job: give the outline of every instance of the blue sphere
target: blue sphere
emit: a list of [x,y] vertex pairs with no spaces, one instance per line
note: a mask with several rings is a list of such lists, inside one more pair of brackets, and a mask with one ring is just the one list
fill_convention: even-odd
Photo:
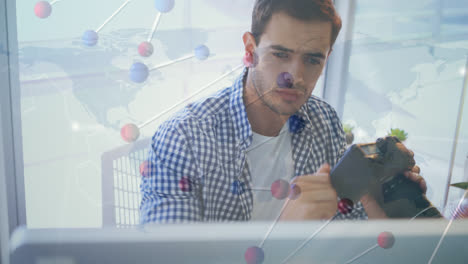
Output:
[[145,64],[138,62],[137,62],[133,64],[130,69],[130,78],[133,82],[140,83],[144,82],[147,78],[149,74],[149,70],[147,66]]
[[234,194],[239,195],[243,193],[244,193],[245,189],[245,183],[238,181],[240,180],[236,180],[232,183],[231,188],[231,192]]
[[289,119],[288,121],[289,129],[290,132],[296,134],[296,133],[300,133],[304,128],[306,124],[303,118],[297,115],[292,115]]
[[207,46],[203,45],[199,45],[194,49],[194,53],[195,57],[199,60],[203,60],[207,59],[210,54],[210,52]]
[[92,30],[88,30],[86,31],[85,31],[82,37],[83,44],[87,46],[92,46],[96,45],[96,44],[98,40],[98,36],[97,32],[96,32]]
[[155,6],[158,11],[162,13],[166,13],[171,11],[173,8],[175,4],[175,0],[155,0]]

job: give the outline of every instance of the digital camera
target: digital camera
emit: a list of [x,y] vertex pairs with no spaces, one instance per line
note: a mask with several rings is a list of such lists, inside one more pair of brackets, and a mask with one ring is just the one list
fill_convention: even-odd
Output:
[[403,175],[404,172],[412,169],[415,164],[413,152],[407,149],[397,137],[390,137],[380,138],[374,143],[362,144],[355,144],[349,147],[337,164],[332,170],[330,175],[331,179],[331,183],[340,198],[347,198],[351,200],[356,204],[364,194],[371,194],[389,218],[436,217],[442,217],[439,211],[434,207],[423,193],[418,183],[412,181]]

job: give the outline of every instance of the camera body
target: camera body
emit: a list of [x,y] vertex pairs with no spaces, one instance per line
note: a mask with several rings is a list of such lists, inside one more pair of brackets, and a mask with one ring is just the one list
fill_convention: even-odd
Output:
[[443,217],[440,213],[428,200],[417,183],[410,180],[403,175],[404,172],[410,170],[414,167],[415,163],[413,156],[413,152],[407,149],[397,137],[386,137],[380,138],[374,143],[362,144],[355,144],[349,147],[337,164],[332,170],[330,175],[332,185],[340,198],[347,198],[351,200],[356,204],[364,194],[371,194],[384,211],[389,218],[434,217]]

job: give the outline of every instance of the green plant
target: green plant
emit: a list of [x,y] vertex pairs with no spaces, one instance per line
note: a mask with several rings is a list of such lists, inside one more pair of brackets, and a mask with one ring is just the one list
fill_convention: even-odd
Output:
[[354,140],[354,135],[352,131],[353,131],[354,127],[348,124],[343,124],[343,129],[345,133],[346,141],[346,142],[349,146]]
[[401,142],[405,141],[407,139],[408,135],[404,130],[396,128],[394,129],[392,128],[390,132],[388,132],[387,136],[394,136],[398,138]]
[[354,128],[354,127],[348,124],[343,124],[343,129],[345,133],[352,133],[352,132]]
[[460,188],[466,190],[468,189],[468,182],[462,182],[458,183],[451,184],[449,185],[455,187]]

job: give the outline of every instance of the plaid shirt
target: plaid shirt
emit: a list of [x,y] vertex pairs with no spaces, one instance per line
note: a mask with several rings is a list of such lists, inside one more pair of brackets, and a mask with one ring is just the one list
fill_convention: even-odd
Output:
[[[242,74],[231,87],[226,88],[203,100],[190,104],[159,126],[153,137],[148,159],[148,169],[143,175],[140,187],[142,196],[140,211],[142,224],[152,222],[223,221],[245,221],[250,219],[253,207],[253,192],[251,184],[251,177],[247,162],[246,151],[252,142],[252,132],[243,101],[243,81],[247,72],[245,68]],[[345,138],[341,123],[334,109],[319,98],[311,96],[307,103],[302,106],[299,111],[288,120],[291,135],[292,151],[295,175],[313,174],[326,161],[332,168],[344,152],[346,147]],[[351,213],[343,216],[338,210],[336,219],[367,219],[367,215],[359,201]]]

